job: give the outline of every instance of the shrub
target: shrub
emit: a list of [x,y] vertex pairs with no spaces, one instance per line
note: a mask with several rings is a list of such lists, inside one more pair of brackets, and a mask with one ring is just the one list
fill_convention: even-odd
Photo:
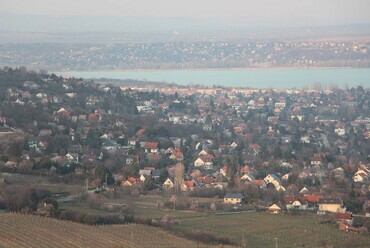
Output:
[[237,244],[228,238],[222,237],[216,237],[215,235],[208,233],[200,231],[196,231],[196,232],[191,231],[189,232],[182,232],[177,234],[187,239],[198,241],[202,243],[209,244],[222,244],[233,245],[237,245]]
[[358,230],[360,234],[364,235],[368,235],[369,233],[368,229],[365,227],[360,227]]

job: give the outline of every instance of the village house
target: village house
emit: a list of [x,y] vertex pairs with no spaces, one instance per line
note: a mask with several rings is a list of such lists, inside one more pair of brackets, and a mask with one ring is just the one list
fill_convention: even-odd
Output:
[[182,192],[186,192],[193,191],[195,186],[196,186],[194,181],[184,181],[181,185],[181,190]]
[[282,211],[282,207],[277,203],[270,205],[267,210],[268,213],[277,214],[281,213]]
[[183,161],[184,157],[182,152],[179,149],[175,149],[169,157],[170,159],[179,161]]
[[200,158],[196,159],[194,163],[194,167],[202,167],[202,168],[207,170],[208,169],[213,169],[213,164],[214,156],[211,154],[205,154],[207,155],[202,155]]
[[286,102],[280,101],[281,102],[276,102],[275,104],[275,108],[279,108],[282,109],[286,107]]
[[314,195],[304,194],[303,198],[307,201],[308,205],[307,207],[310,209],[318,209],[319,205],[317,204],[319,204],[319,200],[323,198],[325,198],[321,195]]
[[44,136],[48,136],[52,134],[52,131],[49,129],[42,129],[44,130],[40,130],[39,135],[40,137]]
[[315,154],[311,159],[311,166],[322,166],[322,157],[319,155]]
[[158,154],[157,153],[159,152],[158,143],[159,142],[143,142],[144,144],[142,146],[144,149],[146,153]]
[[171,179],[169,178],[167,178],[165,182],[163,184],[163,188],[166,189],[170,189],[174,187],[174,185]]
[[253,144],[249,144],[249,149],[252,153],[253,155],[257,156],[259,154],[261,147],[259,144],[251,143]]
[[285,191],[285,189],[282,185],[281,179],[276,175],[274,174],[268,174],[264,179],[265,184],[266,182],[267,187],[269,187],[269,185],[274,185],[274,188],[278,191]]
[[345,212],[345,208],[343,208],[343,203],[341,199],[339,198],[321,198],[323,199],[319,199],[319,204],[318,202],[319,208],[319,212],[326,212],[339,213],[343,213]]
[[134,137],[135,138],[129,138],[128,141],[128,145],[132,147],[134,147],[139,143],[139,139]]
[[145,167],[144,169],[140,169],[139,171],[139,175],[150,176],[151,176],[153,170],[154,172],[155,168],[153,167]]
[[308,203],[307,202],[304,198],[291,196],[287,196],[285,197],[284,198],[284,202],[287,210],[307,210]]
[[102,145],[102,148],[108,151],[117,151],[115,150],[121,146],[117,143],[117,141],[110,139],[108,139],[104,141]]
[[6,126],[6,117],[4,117],[0,116],[0,125],[2,126]]
[[6,162],[5,165],[7,167],[11,169],[13,169],[17,168],[17,162],[15,161],[10,160]]
[[254,181],[255,179],[255,178],[252,174],[248,172],[248,173],[243,174],[241,178],[239,179],[241,180],[247,182],[245,183],[250,183]]
[[68,161],[71,162],[77,162],[78,164],[79,160],[79,156],[78,153],[68,153],[65,155]]
[[367,169],[361,169],[359,168],[353,177],[353,181],[357,183],[362,183],[368,180],[369,177],[369,173]]
[[337,213],[336,216],[335,216],[338,222],[341,222],[351,225],[353,224],[353,217],[351,213]]
[[38,147],[38,141],[35,139],[29,139],[27,143],[29,148],[32,149],[37,149]]
[[335,127],[334,132],[339,136],[344,136],[346,134],[345,129],[345,123],[341,122],[340,122],[336,124]]
[[224,167],[220,168],[220,174],[222,174],[225,178],[227,174],[227,171],[228,167],[226,166],[222,166]]
[[200,176],[195,179],[195,180],[197,184],[197,185],[202,186],[204,186],[209,187],[217,181],[215,179],[208,176],[203,176],[205,177]]
[[350,225],[350,224],[342,222],[339,222],[339,230],[350,232],[358,233],[359,231],[359,229]]
[[126,180],[122,180],[121,182],[121,186],[124,186],[129,187],[134,186],[139,184],[139,186],[141,182],[140,178],[137,178],[131,177]]
[[224,198],[224,203],[231,204],[242,204],[244,202],[245,198],[245,196],[243,194],[239,193],[227,193]]

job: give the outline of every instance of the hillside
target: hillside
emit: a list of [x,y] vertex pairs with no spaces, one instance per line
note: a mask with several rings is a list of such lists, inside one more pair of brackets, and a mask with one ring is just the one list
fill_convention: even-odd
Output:
[[212,247],[201,244],[174,236],[165,232],[158,228],[140,225],[90,226],[80,224],[41,217],[16,214],[0,214],[0,247],[36,247],[40,248],[45,247],[117,247]]

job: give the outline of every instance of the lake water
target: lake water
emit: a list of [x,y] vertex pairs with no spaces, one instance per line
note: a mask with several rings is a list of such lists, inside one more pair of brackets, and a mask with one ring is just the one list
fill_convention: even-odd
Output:
[[340,87],[350,86],[349,87],[361,85],[365,87],[370,87],[370,68],[360,69],[294,69],[267,69],[245,70],[143,70],[121,71],[73,71],[58,73],[67,76],[81,77],[87,79],[91,78],[96,79],[104,78],[115,79],[130,79],[174,83],[182,85],[189,85],[199,84],[209,86],[218,85],[234,87],[266,88],[268,87],[281,88],[298,88],[309,87],[316,83],[320,83],[330,85],[334,84]]

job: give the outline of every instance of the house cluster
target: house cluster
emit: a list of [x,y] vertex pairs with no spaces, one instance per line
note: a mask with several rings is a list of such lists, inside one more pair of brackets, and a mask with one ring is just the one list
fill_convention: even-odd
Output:
[[214,38],[209,37],[208,41],[198,42],[156,42],[121,44],[86,44],[70,44],[67,49],[57,44],[51,44],[47,47],[36,44],[31,47],[25,47],[21,44],[10,44],[0,48],[0,53],[7,54],[6,66],[30,65],[32,69],[67,70],[71,68],[75,70],[89,70],[92,66],[96,69],[127,69],[140,68],[144,69],[163,68],[226,68],[249,67],[288,66],[343,66],[343,60],[350,66],[361,66],[361,62],[368,62],[369,42],[365,40],[352,42],[314,41],[276,41],[272,42],[262,41],[234,42],[210,41]]
[[[25,135],[25,141],[20,143],[21,152],[14,145],[1,152],[5,167],[12,171],[42,170],[46,173],[65,173],[84,174],[93,179],[103,174],[95,171],[102,164],[106,170],[105,174],[111,174],[117,185],[124,187],[142,188],[152,181],[156,190],[179,188],[184,192],[212,189],[218,192],[232,188],[239,188],[256,191],[255,198],[267,206],[276,202],[275,195],[294,196],[294,201],[287,203],[280,200],[276,207],[307,209],[312,209],[309,196],[321,195],[325,199],[334,194],[345,203],[350,200],[361,202],[362,208],[357,212],[368,212],[366,205],[370,189],[369,179],[370,169],[369,151],[370,115],[370,91],[361,87],[344,89],[321,87],[301,90],[293,89],[284,90],[181,86],[168,87],[150,86],[143,90],[84,81],[76,79],[67,79],[53,75],[40,75],[38,80],[1,85],[7,93],[0,108],[0,124],[17,130]],[[182,178],[175,180],[177,163],[182,163],[184,167]],[[100,177],[100,185],[105,180]]]

